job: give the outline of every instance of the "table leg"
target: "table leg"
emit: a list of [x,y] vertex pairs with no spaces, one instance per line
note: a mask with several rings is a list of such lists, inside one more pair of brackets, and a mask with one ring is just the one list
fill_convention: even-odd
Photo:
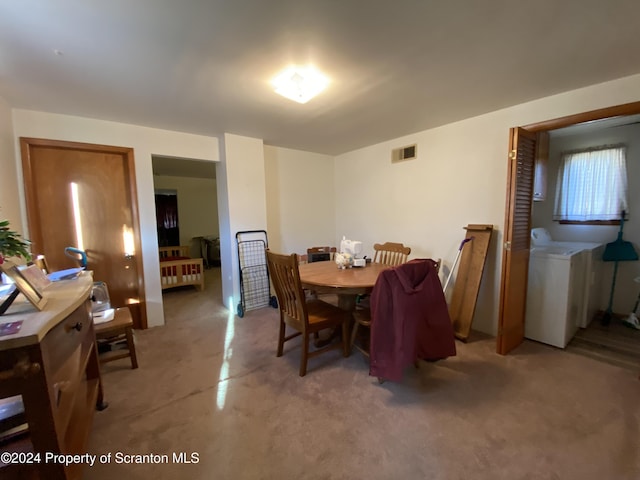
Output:
[[[355,310],[356,305],[357,295],[347,294],[338,294],[338,305],[341,309],[351,313]],[[327,339],[314,339],[314,346],[317,348],[321,348],[329,344],[337,338],[341,336],[341,328],[335,328]],[[353,315],[351,315],[347,331],[351,331],[354,322]]]
[[356,305],[357,295],[338,294],[338,306],[342,309],[349,312],[354,312]]

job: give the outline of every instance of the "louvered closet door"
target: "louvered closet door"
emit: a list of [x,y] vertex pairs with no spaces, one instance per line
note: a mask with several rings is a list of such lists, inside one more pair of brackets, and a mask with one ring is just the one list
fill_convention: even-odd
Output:
[[497,352],[501,354],[507,353],[522,343],[524,336],[524,327],[526,303],[528,266],[530,253],[530,231],[536,140],[536,134],[520,128],[512,128],[510,132],[509,161],[507,187],[506,212],[503,247],[499,324],[497,342]]

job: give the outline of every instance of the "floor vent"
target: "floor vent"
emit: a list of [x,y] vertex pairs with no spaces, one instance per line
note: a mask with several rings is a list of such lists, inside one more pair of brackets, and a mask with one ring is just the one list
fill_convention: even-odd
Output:
[[392,163],[408,160],[412,160],[417,158],[417,144],[410,145],[392,150],[392,157],[391,159]]

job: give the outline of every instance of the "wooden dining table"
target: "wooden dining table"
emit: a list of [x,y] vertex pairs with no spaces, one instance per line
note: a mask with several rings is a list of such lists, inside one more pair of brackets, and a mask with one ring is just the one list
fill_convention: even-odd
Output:
[[356,267],[345,269],[339,269],[334,261],[322,261],[299,265],[299,269],[301,282],[304,288],[321,293],[338,294],[338,307],[351,312],[355,309],[358,295],[365,295],[371,293],[380,272],[392,267],[377,263],[369,263],[364,267]]

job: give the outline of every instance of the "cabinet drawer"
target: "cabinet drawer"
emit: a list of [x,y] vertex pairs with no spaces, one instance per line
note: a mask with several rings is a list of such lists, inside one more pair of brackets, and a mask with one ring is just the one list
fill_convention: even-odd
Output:
[[41,344],[43,358],[43,362],[47,367],[48,372],[52,373],[59,369],[62,365],[82,343],[93,342],[93,335],[90,299],[88,299],[66,318],[48,332]]

